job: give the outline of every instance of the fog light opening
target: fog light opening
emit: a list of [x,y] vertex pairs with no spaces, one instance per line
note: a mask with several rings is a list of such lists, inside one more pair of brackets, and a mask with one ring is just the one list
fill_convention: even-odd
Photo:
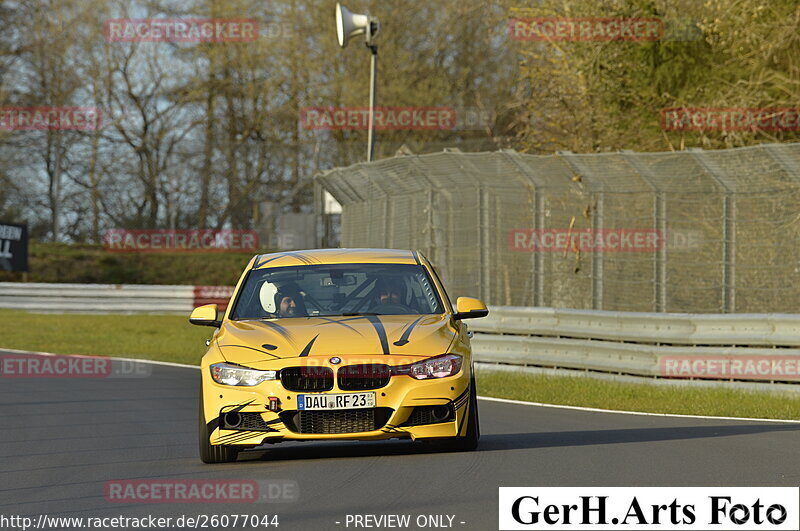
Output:
[[435,420],[439,421],[443,421],[449,418],[450,414],[450,410],[448,406],[444,405],[440,405],[432,407],[432,414]]
[[229,412],[224,415],[224,421],[227,426],[233,427],[237,427],[242,423],[242,419],[241,415],[237,412]]

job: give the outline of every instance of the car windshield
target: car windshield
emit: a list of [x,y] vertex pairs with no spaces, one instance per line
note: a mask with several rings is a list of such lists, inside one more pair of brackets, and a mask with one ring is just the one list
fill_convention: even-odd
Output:
[[420,265],[392,264],[337,264],[331,265],[296,266],[259,269],[250,271],[240,291],[230,317],[239,320],[284,317],[303,317],[363,315],[367,314],[388,315],[439,314],[443,312],[441,301],[425,268]]

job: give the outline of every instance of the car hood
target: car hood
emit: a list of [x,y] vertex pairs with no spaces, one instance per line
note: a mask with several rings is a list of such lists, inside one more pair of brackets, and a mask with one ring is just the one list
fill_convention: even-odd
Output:
[[226,361],[245,365],[263,361],[307,356],[370,355],[431,356],[446,353],[457,333],[448,314],[440,315],[398,315],[290,318],[265,320],[225,321],[216,337],[217,344]]

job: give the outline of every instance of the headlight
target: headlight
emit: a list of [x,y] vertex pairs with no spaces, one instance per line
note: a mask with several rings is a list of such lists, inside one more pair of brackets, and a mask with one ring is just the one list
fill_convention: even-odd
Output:
[[462,357],[454,354],[446,354],[411,364],[392,368],[392,375],[408,375],[416,379],[442,378],[454,375],[460,371],[462,363]]
[[277,379],[277,371],[262,371],[225,363],[217,363],[210,366],[212,379],[216,382],[221,384],[235,386],[254,386],[264,381]]

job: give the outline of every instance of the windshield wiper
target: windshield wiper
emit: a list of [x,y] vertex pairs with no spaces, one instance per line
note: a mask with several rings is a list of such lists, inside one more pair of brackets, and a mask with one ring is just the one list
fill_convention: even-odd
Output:
[[353,312],[349,313],[343,313],[339,315],[345,317],[360,316],[370,316],[383,315],[385,314],[370,312]]

